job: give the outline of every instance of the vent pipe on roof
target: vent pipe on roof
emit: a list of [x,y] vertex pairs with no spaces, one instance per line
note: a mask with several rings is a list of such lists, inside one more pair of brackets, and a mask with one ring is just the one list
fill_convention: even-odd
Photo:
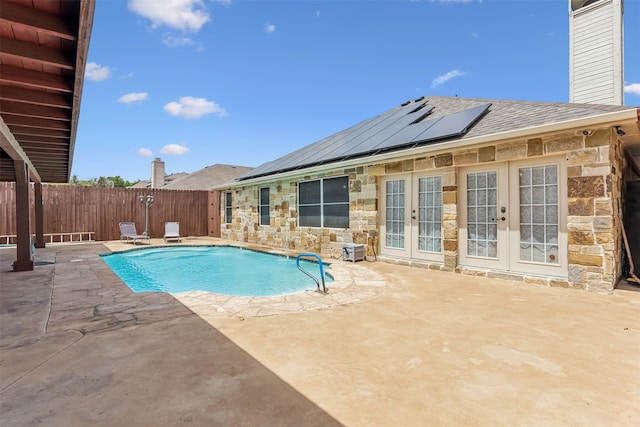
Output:
[[165,164],[160,158],[156,158],[152,161],[151,182],[151,188],[157,188],[165,186]]

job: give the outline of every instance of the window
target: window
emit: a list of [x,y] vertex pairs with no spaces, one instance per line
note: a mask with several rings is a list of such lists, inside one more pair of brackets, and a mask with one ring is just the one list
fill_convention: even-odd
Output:
[[329,178],[311,181],[300,182],[298,187],[299,213],[299,226],[319,227],[349,228],[349,205],[348,176],[341,177]]
[[260,188],[259,193],[259,207],[260,225],[270,225],[270,191],[268,187]]
[[229,224],[232,223],[232,194],[231,192],[227,192],[226,194],[225,192],[225,223]]

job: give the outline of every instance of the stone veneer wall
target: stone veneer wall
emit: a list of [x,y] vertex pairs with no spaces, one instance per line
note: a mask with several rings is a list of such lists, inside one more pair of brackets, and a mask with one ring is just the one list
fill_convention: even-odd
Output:
[[621,271],[620,259],[621,231],[620,221],[622,217],[621,202],[622,175],[624,164],[622,148],[618,143],[612,130],[604,129],[594,132],[592,136],[585,138],[583,146],[577,147],[567,155],[568,161],[568,222],[569,282],[571,286],[598,292],[612,292]]
[[[377,229],[377,191],[376,178],[366,173],[363,166],[336,170],[331,172],[301,176],[292,180],[276,180],[267,184],[236,187],[232,189],[233,223],[221,225],[221,237],[232,240],[265,245],[278,248],[317,253],[334,258],[342,256],[342,243],[360,243],[368,245],[368,250],[372,251],[370,244]],[[342,175],[349,175],[350,211],[350,228],[346,230],[297,226],[297,182]],[[258,198],[259,190],[264,187],[270,187],[270,226],[259,225]]]
[[[281,179],[260,185],[240,185],[231,189],[233,196],[233,223],[221,225],[222,238],[320,254],[325,257],[340,258],[343,243],[362,243],[367,245],[367,256],[374,255],[372,247],[378,241],[378,185],[380,177],[394,174],[436,170],[443,175],[443,230],[444,264],[438,264],[401,260],[395,262],[423,266],[478,276],[495,277],[554,286],[569,287],[598,292],[612,292],[621,271],[621,193],[624,156],[612,130],[600,129],[587,136],[579,132],[543,136],[457,150],[448,153],[428,154],[403,160],[333,170],[325,173],[311,174],[288,179]],[[567,221],[568,245],[568,279],[547,278],[458,267],[458,183],[457,167],[541,157],[548,155],[564,155],[567,161],[568,216]],[[297,227],[297,182],[307,180],[340,175],[349,175],[350,209],[350,228],[345,230]],[[259,225],[258,202],[259,188],[270,187],[271,218],[269,226]]]

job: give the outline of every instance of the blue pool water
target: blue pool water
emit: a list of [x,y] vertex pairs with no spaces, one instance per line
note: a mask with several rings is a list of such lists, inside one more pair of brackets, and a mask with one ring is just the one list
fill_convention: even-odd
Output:
[[[268,296],[302,292],[316,289],[316,283],[296,268],[295,258],[292,258],[228,246],[201,247],[195,246],[183,246],[142,249],[101,256],[107,265],[135,292],[147,292],[154,291],[175,293],[196,290],[224,294],[246,296]],[[319,277],[319,265],[313,262],[301,260],[301,266],[315,276]],[[325,280],[328,284],[333,279],[327,274]]]

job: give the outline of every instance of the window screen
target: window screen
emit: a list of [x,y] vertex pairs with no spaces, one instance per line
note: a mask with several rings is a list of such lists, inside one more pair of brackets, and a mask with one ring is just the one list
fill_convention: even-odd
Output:
[[232,194],[231,192],[227,192],[226,194],[225,192],[225,222],[228,224],[232,223]]
[[260,219],[260,225],[270,225],[270,191],[268,187],[260,189],[259,211]]
[[298,187],[299,212],[299,226],[305,226],[316,227],[349,228],[349,203],[348,180],[348,176],[342,176],[311,181],[301,182]]

